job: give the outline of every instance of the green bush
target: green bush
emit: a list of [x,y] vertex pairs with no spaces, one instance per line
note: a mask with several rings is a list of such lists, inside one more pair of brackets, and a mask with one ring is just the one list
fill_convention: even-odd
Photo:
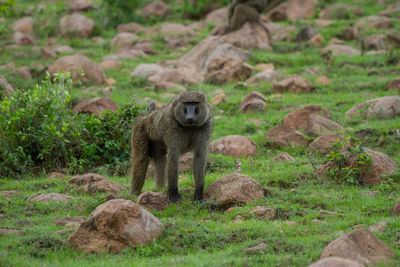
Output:
[[199,0],[195,1],[191,0],[184,0],[183,3],[182,11],[185,17],[187,17],[193,19],[198,19],[202,17],[211,11],[215,8],[226,6],[230,4],[231,0],[222,0],[218,1],[212,0]]
[[103,0],[103,3],[99,13],[98,11],[97,13],[104,24],[103,26],[110,27],[114,27],[120,24],[135,21],[135,10],[147,0]]
[[4,99],[0,104],[0,176],[16,176],[44,170],[56,170],[62,168],[69,168],[70,172],[82,172],[103,165],[113,165],[123,162],[128,162],[129,154],[130,126],[139,112],[138,106],[134,104],[122,107],[116,112],[104,112],[100,117],[84,114],[73,114],[68,105],[70,97],[68,92],[72,85],[70,74],[56,74],[52,82],[49,78],[40,85],[26,91],[19,90],[14,94]]

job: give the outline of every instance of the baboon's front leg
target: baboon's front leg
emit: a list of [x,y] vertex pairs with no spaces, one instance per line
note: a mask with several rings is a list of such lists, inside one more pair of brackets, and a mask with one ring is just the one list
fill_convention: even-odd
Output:
[[194,149],[193,170],[195,185],[194,199],[195,201],[199,201],[203,200],[204,180],[206,168],[208,153],[208,139],[196,142]]
[[173,151],[172,149],[168,149],[167,155],[166,168],[166,172],[168,183],[168,198],[170,202],[176,202],[182,197],[179,195],[178,188],[178,167],[179,155],[179,151]]

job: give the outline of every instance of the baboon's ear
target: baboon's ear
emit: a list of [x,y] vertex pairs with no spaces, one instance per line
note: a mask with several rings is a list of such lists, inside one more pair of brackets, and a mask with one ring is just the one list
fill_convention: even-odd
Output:
[[151,102],[148,106],[147,109],[147,113],[149,113],[156,110],[156,103],[155,102]]

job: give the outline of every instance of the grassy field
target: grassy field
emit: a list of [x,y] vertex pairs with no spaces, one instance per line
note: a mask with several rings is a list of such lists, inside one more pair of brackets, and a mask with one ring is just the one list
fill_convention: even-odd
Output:
[[[386,184],[364,187],[338,184],[333,181],[316,178],[314,166],[323,163],[323,157],[309,153],[306,148],[292,147],[277,149],[267,145],[264,136],[267,130],[280,123],[289,112],[304,105],[319,105],[329,110],[331,119],[341,124],[349,136],[362,136],[363,146],[388,154],[395,162],[400,163],[400,118],[377,120],[345,117],[345,112],[352,107],[367,100],[399,93],[386,90],[386,84],[400,75],[399,66],[387,64],[391,56],[400,60],[400,49],[390,49],[393,55],[388,52],[379,55],[339,56],[326,63],[319,48],[305,47],[296,51],[297,43],[273,42],[274,51],[253,51],[249,64],[271,63],[284,75],[298,74],[312,82],[316,90],[308,94],[282,94],[282,99],[274,98],[268,100],[266,110],[261,113],[243,114],[239,113],[239,105],[244,96],[251,91],[258,91],[268,98],[273,92],[271,83],[261,83],[254,86],[239,86],[232,84],[217,86],[205,83],[191,87],[206,92],[210,102],[221,87],[227,95],[227,102],[212,109],[216,117],[212,141],[227,135],[237,134],[249,137],[257,143],[258,155],[250,159],[237,159],[220,155],[210,155],[211,163],[206,175],[206,187],[219,178],[236,170],[237,161],[241,162],[241,173],[246,174],[260,182],[262,186],[271,190],[272,194],[242,207],[228,214],[206,203],[192,203],[193,177],[191,173],[179,175],[179,185],[184,200],[162,212],[153,213],[166,226],[163,235],[149,246],[127,249],[118,255],[104,253],[93,255],[75,252],[63,245],[70,232],[55,233],[68,228],[56,226],[53,221],[58,218],[68,216],[87,216],[99,205],[105,202],[106,194],[91,195],[64,189],[68,179],[51,180],[42,175],[15,179],[0,177],[0,191],[15,190],[19,193],[9,199],[0,197],[0,228],[20,229],[20,233],[0,236],[0,266],[158,266],[162,265],[181,266],[306,266],[318,260],[323,248],[342,233],[346,233],[362,225],[366,227],[382,222],[388,223],[387,231],[375,234],[396,251],[397,258],[391,266],[400,266],[400,220],[391,215],[391,209],[400,195],[399,186]],[[134,94],[138,98],[151,97],[162,103],[167,103],[172,96],[154,90],[150,84],[132,80],[129,75],[140,63],[155,63],[162,60],[178,58],[187,52],[167,50],[160,36],[150,36],[157,54],[136,60],[123,60],[122,69],[105,71],[106,77],[116,79],[111,98],[119,105],[128,104]],[[10,43],[11,30],[6,29],[0,38],[0,65],[11,62],[19,66],[25,66],[35,62],[47,65],[55,60],[40,59],[40,51],[32,51],[31,47],[5,48]],[[47,10],[32,13],[36,21],[35,34],[38,41],[37,45],[42,47],[53,33],[60,16],[67,12],[64,2],[45,2]],[[68,45],[97,62],[101,62],[103,57],[111,53],[109,44],[117,30],[97,28],[97,32],[106,40],[106,44],[94,44],[88,39],[56,37],[58,43]],[[61,192],[76,197],[73,202],[45,204],[27,201],[28,197],[35,193]],[[21,79],[14,75],[11,70],[0,70],[1,74],[16,88],[23,90],[33,86],[44,79],[44,74],[35,75],[32,80]],[[325,40],[324,46],[342,30],[352,25],[359,17],[346,20],[333,21],[331,26],[319,29]],[[375,15],[385,9],[388,3],[380,4],[371,0],[343,0],[344,3],[358,5],[364,12],[364,16]],[[259,220],[248,212],[257,205],[278,208],[278,219],[271,221]],[[100,96],[102,88],[83,84],[71,90],[73,98]],[[23,16],[28,7],[41,2],[36,1],[19,0],[11,17],[5,22],[6,26]],[[321,85],[315,82],[316,77],[302,74],[304,69],[319,68],[331,81],[331,85]],[[260,242],[268,244],[265,252],[258,254],[248,254],[244,250]],[[288,152],[297,161],[280,163],[272,159],[281,152]],[[129,177],[107,177],[128,188]],[[322,218],[320,210],[335,211],[343,215]],[[155,189],[154,181],[147,179],[144,191],[151,191]],[[208,36],[212,27],[199,32],[198,42]],[[380,34],[384,30],[363,30],[363,35]],[[360,50],[360,43],[354,41],[344,42]],[[288,220],[297,222],[299,226],[289,226],[281,223]],[[30,220],[33,225],[19,225],[18,220]],[[247,220],[235,223],[235,217],[240,214]],[[258,127],[250,121],[254,118],[263,120]],[[101,24],[93,10],[87,14]],[[400,29],[400,22],[393,18],[394,28]],[[127,193],[121,196],[134,201],[135,197]],[[307,22],[295,22],[295,26],[299,29]],[[319,2],[319,7],[327,6],[333,2]],[[379,191],[378,195],[372,196],[365,191]],[[319,224],[312,223],[315,218],[326,222]],[[371,71],[381,71],[385,74],[371,74]],[[314,23],[317,16],[309,20]],[[174,17],[177,22],[184,21]],[[286,26],[292,23],[282,22]]]

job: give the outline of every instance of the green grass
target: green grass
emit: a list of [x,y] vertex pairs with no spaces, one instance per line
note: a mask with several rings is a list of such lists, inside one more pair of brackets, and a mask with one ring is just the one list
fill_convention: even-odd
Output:
[[[215,122],[212,141],[227,135],[237,134],[249,137],[257,143],[258,155],[251,159],[239,159],[218,155],[210,155],[211,163],[207,170],[206,187],[219,178],[235,171],[237,161],[241,161],[241,173],[249,175],[274,194],[246,205],[228,214],[210,204],[192,203],[193,178],[191,173],[181,174],[179,184],[184,200],[162,212],[153,212],[165,226],[163,235],[149,246],[135,248],[128,248],[118,255],[102,253],[97,255],[74,251],[63,245],[69,233],[58,235],[56,231],[66,229],[52,224],[56,218],[68,216],[87,216],[99,205],[105,202],[106,194],[91,195],[65,189],[67,180],[49,180],[42,175],[17,179],[0,178],[0,190],[17,190],[19,194],[10,199],[0,198],[0,228],[12,228],[21,230],[20,234],[0,236],[0,266],[156,266],[168,264],[174,266],[306,266],[317,260],[324,247],[342,232],[349,232],[360,224],[368,226],[381,222],[388,222],[388,231],[376,235],[396,251],[397,258],[391,266],[398,266],[400,253],[399,244],[400,221],[391,215],[391,209],[400,195],[399,187],[381,185],[369,187],[338,185],[334,181],[322,180],[315,177],[312,165],[322,163],[324,159],[317,155],[310,155],[306,148],[292,147],[278,149],[267,146],[264,136],[267,130],[280,123],[289,112],[304,105],[319,105],[329,110],[331,119],[341,124],[346,130],[346,135],[362,136],[361,140],[366,147],[388,154],[395,162],[400,163],[400,139],[398,132],[400,125],[400,117],[383,120],[366,120],[359,118],[345,118],[345,112],[355,105],[370,99],[399,93],[386,91],[386,83],[400,75],[399,67],[387,64],[389,55],[340,56],[326,63],[319,49],[306,47],[296,51],[296,43],[274,43],[274,52],[254,51],[249,63],[254,66],[259,63],[274,63],[275,69],[286,75],[300,74],[307,68],[319,68],[331,81],[331,85],[319,85],[314,81],[318,76],[301,75],[313,83],[316,89],[313,94],[282,94],[282,99],[270,99],[264,112],[243,115],[239,111],[240,102],[246,94],[252,91],[258,91],[267,97],[274,94],[271,82],[248,86],[199,84],[191,87],[206,92],[210,101],[216,94],[215,89],[222,88],[227,95],[227,102],[213,108],[214,115],[219,117]],[[128,104],[134,95],[138,98],[150,97],[162,103],[167,103],[170,97],[156,91],[146,82],[131,79],[130,74],[139,64],[179,58],[175,51],[167,50],[160,36],[149,37],[157,54],[134,60],[124,60],[120,70],[107,70],[105,75],[118,81],[113,89],[111,98],[119,105]],[[37,46],[43,47],[48,37],[56,34],[58,19],[67,11],[64,3],[45,2],[49,9],[41,12],[33,11]],[[73,46],[75,52],[82,52],[96,62],[101,62],[104,57],[112,53],[109,44],[116,31],[112,29],[99,27],[96,31],[106,40],[106,45],[92,44],[90,39],[66,38],[57,37],[57,43]],[[19,67],[36,62],[45,65],[52,63],[55,59],[45,60],[40,58],[40,51],[32,52],[31,47],[21,47],[3,50],[4,46],[9,45],[10,30],[6,30],[0,38],[0,65],[11,61]],[[58,192],[74,196],[76,200],[65,203],[42,204],[26,201],[32,194]],[[14,87],[21,90],[31,87],[43,80],[44,73],[36,74],[31,81],[23,80],[15,76],[11,70],[0,70],[0,74],[5,76]],[[357,18],[334,22],[328,27],[320,29],[325,45],[342,30],[355,22]],[[249,215],[249,210],[258,205],[278,208],[278,219],[271,221],[263,221]],[[365,16],[377,14],[386,7],[371,0],[344,0],[339,2],[357,5],[363,10]],[[105,86],[83,85],[75,85],[71,93],[74,98],[100,96]],[[20,0],[5,25],[22,17],[29,6],[43,1],[32,1]],[[262,241],[268,245],[263,254],[247,254],[244,250]],[[287,152],[297,160],[287,163],[279,163],[272,160],[279,152]],[[320,209],[342,213],[343,217],[320,218]],[[107,177],[128,188],[130,177]],[[27,226],[14,226],[16,220],[30,220],[35,224]],[[143,190],[150,191],[155,189],[154,181],[148,179]],[[285,220],[296,221],[300,226],[294,227],[280,225]],[[195,40],[200,41],[208,35],[211,28],[199,32],[201,36]],[[263,123],[257,127],[249,121],[253,118],[262,119]],[[376,197],[366,196],[363,191],[380,191]],[[233,219],[240,214],[247,219],[237,224]],[[359,49],[361,45],[356,40],[345,43]],[[383,33],[383,30],[367,30],[364,35]],[[326,224],[312,224],[312,219],[322,219]],[[319,8],[332,4],[327,1],[319,1]],[[122,193],[121,197],[136,200],[127,193]],[[293,23],[299,29],[307,23]],[[99,19],[92,10],[88,16]],[[394,55],[400,55],[400,49],[393,49]],[[371,71],[386,71],[382,74],[371,74]],[[400,28],[400,23],[394,20],[395,28]],[[175,16],[173,21],[184,22]],[[178,51],[183,55],[187,51]]]

